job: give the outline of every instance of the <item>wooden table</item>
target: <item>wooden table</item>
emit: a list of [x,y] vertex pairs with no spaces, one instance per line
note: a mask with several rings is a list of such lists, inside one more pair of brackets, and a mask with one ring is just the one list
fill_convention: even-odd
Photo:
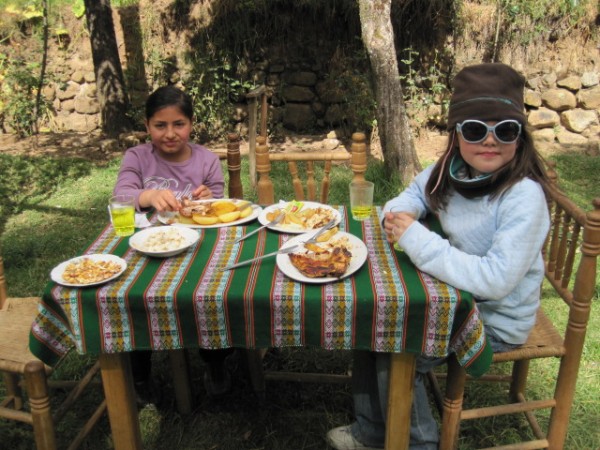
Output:
[[[480,318],[471,296],[417,270],[402,252],[397,252],[386,242],[379,224],[381,208],[374,209],[372,219],[358,223],[347,215],[345,207],[339,206],[342,217],[340,228],[361,238],[368,248],[368,259],[363,267],[347,279],[323,285],[308,285],[293,281],[278,270],[274,258],[230,271],[221,271],[226,265],[275,250],[292,236],[264,230],[234,246],[233,239],[259,226],[256,221],[242,226],[199,230],[202,239],[186,253],[167,259],[149,258],[130,249],[127,238],[116,237],[110,225],[105,228],[83,253],[112,253],[122,257],[129,263],[126,271],[116,280],[101,286],[82,289],[65,288],[51,282],[46,288],[40,312],[32,328],[30,347],[33,353],[48,364],[53,364],[74,345],[79,353],[98,354],[115,448],[120,450],[142,448],[128,352],[135,350],[177,350],[176,357],[189,348],[254,348],[315,346],[330,350],[364,349],[392,353],[386,449],[408,448],[415,355],[441,357],[455,351],[461,363],[475,376],[484,373],[490,365],[492,353],[486,343]],[[185,401],[184,395],[178,395],[178,405]]]

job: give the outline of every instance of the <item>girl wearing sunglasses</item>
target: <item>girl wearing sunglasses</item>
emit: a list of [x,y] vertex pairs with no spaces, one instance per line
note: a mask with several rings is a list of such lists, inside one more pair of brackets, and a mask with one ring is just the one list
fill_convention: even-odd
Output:
[[[485,326],[486,338],[494,352],[506,351],[524,343],[535,321],[544,269],[540,250],[549,227],[549,216],[544,190],[547,180],[542,160],[535,149],[527,128],[523,96],[524,78],[509,66],[497,62],[466,67],[456,75],[453,84],[454,89],[449,108],[448,123],[449,136],[447,149],[438,162],[421,172],[403,192],[385,205],[383,227],[390,243],[397,243],[419,269],[449,284],[472,293]],[[356,419],[353,424],[332,429],[327,436],[329,444],[337,450],[377,449],[384,446],[389,368],[389,354],[355,350],[353,372],[353,393]],[[444,360],[418,356],[411,419],[410,449],[437,449],[438,427],[430,408],[424,382],[426,373]],[[425,227],[419,220],[429,214],[436,214],[447,237],[443,237]]]

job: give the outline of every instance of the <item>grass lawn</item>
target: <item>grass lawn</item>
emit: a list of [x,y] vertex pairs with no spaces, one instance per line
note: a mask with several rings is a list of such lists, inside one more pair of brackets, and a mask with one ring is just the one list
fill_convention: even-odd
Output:
[[[144,449],[266,449],[273,450],[326,449],[324,436],[330,428],[352,421],[352,402],[350,386],[269,382],[265,402],[259,405],[253,393],[239,357],[235,356],[229,361],[234,383],[232,392],[217,402],[205,396],[202,382],[203,364],[196,351],[190,353],[197,406],[192,415],[184,417],[176,412],[167,354],[154,353],[153,376],[163,396],[157,407],[147,407],[140,411]],[[10,173],[10,180],[0,181],[0,193],[5,199],[1,207],[0,240],[10,295],[40,295],[47,282],[51,268],[60,262],[76,255],[105,225],[108,218],[106,204],[116,178],[119,160],[96,166],[76,160],[63,161],[54,165],[11,157],[11,161],[0,159],[4,174]],[[570,425],[566,449],[600,449],[600,333],[600,281],[597,286]],[[558,162],[563,187],[579,205],[589,210],[591,197],[600,196],[600,157],[561,155],[552,158]],[[317,349],[307,349],[300,351],[282,350],[268,353],[265,364],[297,370],[345,373],[351,365],[351,354],[347,352],[328,352]],[[463,430],[460,449],[469,449],[492,444],[501,436],[510,438],[526,431],[523,419],[495,419]],[[30,426],[0,420],[0,448],[20,450],[34,447]],[[398,180],[386,180],[379,164],[372,162],[366,177],[376,182],[375,202],[381,204],[400,190]],[[346,166],[338,166],[332,176],[330,202],[348,204],[347,184],[352,174]],[[535,362],[530,384],[540,395],[550,388],[555,362]],[[57,367],[56,376],[62,378],[84,373],[81,368],[94,362],[92,357],[72,353]],[[76,411],[69,415],[59,430],[60,443],[71,437],[95,398],[80,402]],[[108,421],[104,418],[81,448],[95,450],[112,448]],[[486,385],[477,385],[468,392],[471,399],[499,396],[505,394]],[[561,304],[552,297],[550,288],[544,288],[544,307],[558,318]],[[278,193],[285,184],[283,171],[272,174]],[[256,200],[248,181],[244,179],[244,190],[248,199]],[[247,173],[247,163],[244,159],[241,173]],[[290,199],[288,191],[280,197]],[[17,168],[8,173],[6,167]]]

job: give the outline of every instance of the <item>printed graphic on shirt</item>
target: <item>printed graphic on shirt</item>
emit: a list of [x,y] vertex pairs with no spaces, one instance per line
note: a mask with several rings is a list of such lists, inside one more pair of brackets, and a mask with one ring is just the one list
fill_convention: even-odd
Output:
[[173,191],[177,199],[180,200],[184,198],[192,197],[193,187],[190,182],[183,186],[183,189],[180,190],[179,181],[173,178],[168,178],[157,176],[152,176],[144,179],[144,189],[170,190]]

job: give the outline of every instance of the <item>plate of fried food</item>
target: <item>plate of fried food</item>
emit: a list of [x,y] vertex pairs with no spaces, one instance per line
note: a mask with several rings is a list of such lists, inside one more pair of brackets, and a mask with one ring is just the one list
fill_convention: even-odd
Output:
[[[264,208],[258,217],[259,222],[270,229],[276,231],[293,234],[301,234],[313,230],[319,229],[332,220],[335,220],[336,226],[341,220],[341,215],[339,211],[330,206],[315,202],[293,201],[291,202],[281,202]],[[283,216],[279,222],[273,225],[267,225],[272,221],[283,213]]]
[[85,287],[97,285],[110,281],[120,276],[125,270],[127,266],[126,261],[116,255],[108,254],[90,254],[70,259],[63,262],[57,266],[52,270],[50,275],[52,280],[58,284],[69,287]]
[[335,227],[319,237],[316,243],[305,243],[314,233],[308,233],[297,236],[287,241],[283,247],[285,248],[297,245],[298,249],[292,253],[277,255],[276,262],[279,269],[287,276],[297,281],[306,283],[323,284],[337,281],[351,275],[363,266],[367,258],[367,248],[363,241],[350,233],[340,231]]
[[134,249],[149,256],[158,257],[168,257],[176,255],[186,250],[192,246],[199,240],[200,236],[199,232],[193,229],[181,227],[176,227],[160,226],[147,228],[136,233],[129,238],[129,245]]
[[158,219],[161,223],[169,225],[177,225],[192,228],[216,228],[228,226],[233,226],[249,222],[257,218],[262,210],[260,206],[253,204],[249,201],[237,199],[222,199],[200,200],[182,199],[182,207],[178,212],[158,214]]

